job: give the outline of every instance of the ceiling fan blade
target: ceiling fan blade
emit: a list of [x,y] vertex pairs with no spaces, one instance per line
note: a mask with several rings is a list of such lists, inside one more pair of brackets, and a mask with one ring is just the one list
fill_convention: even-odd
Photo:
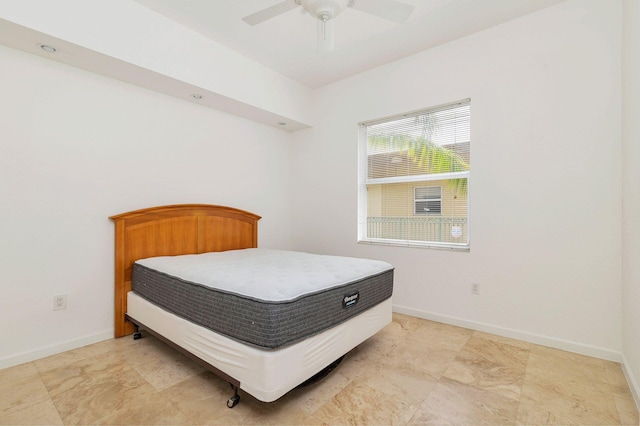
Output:
[[256,25],[281,14],[282,14],[299,6],[296,4],[295,0],[286,0],[272,6],[242,18],[245,22],[251,25]]
[[413,5],[406,4],[395,0],[356,0],[354,4],[350,7],[357,10],[378,16],[379,17],[401,23],[404,23],[409,17],[414,9]]

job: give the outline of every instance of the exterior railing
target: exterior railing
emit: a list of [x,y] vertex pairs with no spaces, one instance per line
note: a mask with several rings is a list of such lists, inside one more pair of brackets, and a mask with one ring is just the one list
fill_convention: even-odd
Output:
[[454,243],[466,243],[468,240],[468,229],[467,218],[462,217],[439,217],[371,217],[367,218],[367,237],[372,238],[431,242]]

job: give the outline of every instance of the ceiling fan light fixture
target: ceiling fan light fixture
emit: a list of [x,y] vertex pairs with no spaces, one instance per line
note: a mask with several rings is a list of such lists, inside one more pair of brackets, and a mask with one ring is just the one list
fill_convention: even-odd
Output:
[[324,22],[325,22],[331,19],[332,17],[329,13],[325,12],[322,12],[319,16],[318,14],[318,19],[319,19]]
[[338,16],[341,12],[353,3],[353,0],[296,0],[306,11],[316,18],[326,22],[328,20],[333,19]]
[[348,7],[400,23],[404,22],[409,18],[414,6],[395,0],[364,0],[360,1],[352,0],[282,0],[281,2],[242,18],[246,22],[251,25],[255,25],[285,13],[299,6],[317,20],[318,46],[318,52],[331,52],[334,48],[334,31],[333,24],[336,17]]

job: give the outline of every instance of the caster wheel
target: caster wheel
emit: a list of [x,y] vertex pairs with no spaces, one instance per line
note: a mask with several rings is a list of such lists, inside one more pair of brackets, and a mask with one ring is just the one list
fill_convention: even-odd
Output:
[[142,334],[141,332],[137,332],[133,334],[133,339],[136,340],[140,339],[142,338]]
[[238,404],[240,400],[240,396],[233,396],[235,397],[231,397],[227,402],[227,407],[229,408],[233,408]]

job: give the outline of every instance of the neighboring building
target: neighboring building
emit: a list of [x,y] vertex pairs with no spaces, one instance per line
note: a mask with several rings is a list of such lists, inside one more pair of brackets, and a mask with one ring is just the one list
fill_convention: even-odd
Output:
[[[368,178],[389,179],[389,183],[373,184],[367,185],[367,211],[368,237],[375,238],[453,243],[468,243],[468,211],[466,179],[451,179],[433,180],[433,174],[429,174],[426,165],[421,167],[418,160],[414,158],[406,150],[370,155],[368,159]],[[457,154],[467,167],[470,161],[469,142],[442,146]],[[393,182],[394,178],[414,176],[415,180],[410,179],[406,182]],[[430,178],[421,180],[426,174]],[[462,170],[448,170],[449,172]]]

